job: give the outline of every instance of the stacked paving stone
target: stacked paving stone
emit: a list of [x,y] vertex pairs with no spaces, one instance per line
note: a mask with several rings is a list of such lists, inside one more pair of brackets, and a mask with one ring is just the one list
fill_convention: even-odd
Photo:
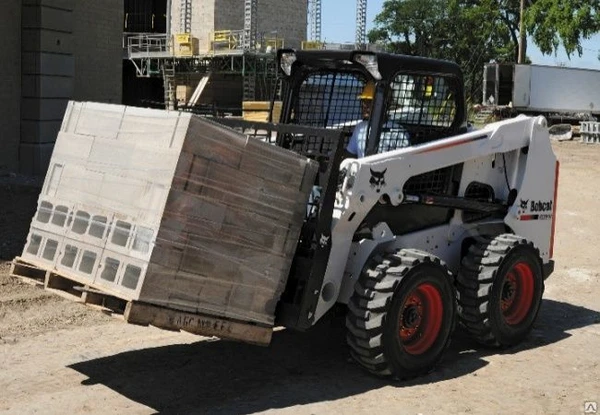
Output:
[[22,259],[103,292],[128,301],[142,302],[188,312],[272,325],[276,303],[284,289],[304,217],[306,202],[316,174],[316,164],[296,154],[243,135],[214,122],[190,114],[103,104],[70,102],[61,127]]
[[580,123],[580,133],[582,142],[587,143],[600,143],[600,122],[594,121],[584,121]]

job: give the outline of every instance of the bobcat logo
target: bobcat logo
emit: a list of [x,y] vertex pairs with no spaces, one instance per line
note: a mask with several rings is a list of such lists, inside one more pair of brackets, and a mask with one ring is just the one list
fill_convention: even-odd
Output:
[[529,200],[525,200],[521,199],[520,202],[520,208],[526,210],[529,202]]
[[380,172],[375,171],[371,169],[370,168],[371,176],[370,180],[369,182],[372,188],[375,188],[378,194],[381,190],[386,184],[385,178],[385,174],[387,170],[387,167],[386,169]]
[[320,238],[319,245],[320,243],[321,248],[325,248],[328,244],[330,239],[330,236],[325,236],[323,233]]

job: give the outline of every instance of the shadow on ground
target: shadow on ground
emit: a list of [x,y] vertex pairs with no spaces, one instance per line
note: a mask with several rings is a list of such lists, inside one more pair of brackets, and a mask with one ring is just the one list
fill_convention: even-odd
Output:
[[128,352],[75,364],[70,367],[90,378],[84,384],[102,384],[130,399],[152,408],[160,413],[211,414],[246,414],[267,410],[341,399],[390,385],[402,387],[438,382],[463,376],[474,372],[488,364],[484,356],[501,353],[518,353],[524,350],[533,349],[557,342],[571,336],[567,331],[600,323],[600,313],[585,308],[545,299],[535,328],[527,340],[517,348],[502,351],[481,348],[458,329],[452,345],[436,370],[427,376],[405,383],[394,383],[368,375],[349,359],[342,318],[334,318],[321,323],[306,334],[284,331],[275,333],[272,345],[268,348],[221,341],[203,341],[188,345],[175,345]]

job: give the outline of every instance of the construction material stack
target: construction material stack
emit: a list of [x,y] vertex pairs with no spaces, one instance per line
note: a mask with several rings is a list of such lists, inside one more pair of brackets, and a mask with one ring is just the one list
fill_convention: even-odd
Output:
[[588,144],[593,144],[600,143],[600,122],[596,121],[581,121],[580,124],[580,133],[582,142]]
[[44,287],[82,297],[82,301],[103,305],[122,302],[126,321],[231,338],[264,344],[269,342],[277,302],[285,286],[306,210],[306,202],[317,171],[316,164],[299,155],[238,133],[218,124],[190,114],[102,104],[70,102],[66,112],[22,257],[14,262],[13,274],[30,267],[43,271]]

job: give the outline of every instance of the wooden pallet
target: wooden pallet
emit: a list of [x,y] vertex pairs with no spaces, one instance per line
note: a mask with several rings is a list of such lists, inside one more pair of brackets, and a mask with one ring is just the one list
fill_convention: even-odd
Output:
[[53,270],[46,269],[39,265],[26,261],[19,257],[12,261],[10,272],[10,276],[18,279],[22,282],[39,287],[58,295],[71,301],[75,301],[100,310],[117,318],[122,318],[124,312],[128,301],[98,290],[64,275],[62,275]]
[[12,261],[9,273],[10,276],[19,280],[24,283],[43,288],[46,276],[47,271],[24,261],[19,257],[17,257]]
[[273,328],[255,324],[167,308],[151,304],[123,299],[77,281],[69,276],[60,274],[54,270],[49,270],[18,257],[11,263],[10,276],[16,278],[25,283],[39,287],[72,301],[78,302],[99,310],[118,318],[123,318],[127,323],[144,326],[152,326],[171,331],[183,331],[204,336],[214,336],[225,339],[236,340],[254,344],[266,346],[270,344]]
[[270,344],[273,328],[211,316],[175,310],[144,303],[132,301],[127,304],[124,316],[128,323],[146,326],[151,325],[165,330],[182,331],[204,336],[214,336],[225,339],[236,340],[259,345],[266,346]]

